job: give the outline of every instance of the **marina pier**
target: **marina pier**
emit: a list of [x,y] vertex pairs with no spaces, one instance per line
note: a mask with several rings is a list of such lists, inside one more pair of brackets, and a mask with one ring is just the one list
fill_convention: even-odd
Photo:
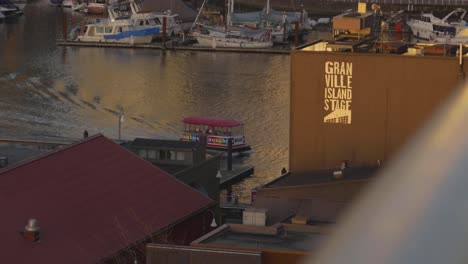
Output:
[[182,51],[205,52],[233,52],[268,54],[289,55],[290,51],[289,49],[268,49],[234,48],[213,48],[190,46],[171,46],[170,43],[164,47],[161,43],[141,44],[110,43],[98,42],[87,42],[64,40],[58,40],[57,43],[58,46],[71,47],[82,47],[105,48],[116,48],[139,49],[161,50],[174,51]]

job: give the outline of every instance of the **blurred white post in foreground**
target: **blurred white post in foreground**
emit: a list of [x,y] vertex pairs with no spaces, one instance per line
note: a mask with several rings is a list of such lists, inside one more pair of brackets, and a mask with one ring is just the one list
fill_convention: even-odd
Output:
[[336,230],[323,246],[307,263],[333,264],[344,263],[348,264],[417,263],[425,264],[432,263],[467,263],[468,259],[468,88],[464,87],[456,92],[425,128],[412,140],[389,166],[382,173],[338,224]]

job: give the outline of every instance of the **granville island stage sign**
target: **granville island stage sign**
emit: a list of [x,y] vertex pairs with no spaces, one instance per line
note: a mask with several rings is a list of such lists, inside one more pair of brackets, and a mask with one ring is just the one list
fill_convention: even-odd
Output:
[[353,65],[352,62],[345,62],[327,61],[325,64],[325,79],[324,102],[324,109],[326,112],[324,119],[324,123],[332,123],[351,124],[352,84]]

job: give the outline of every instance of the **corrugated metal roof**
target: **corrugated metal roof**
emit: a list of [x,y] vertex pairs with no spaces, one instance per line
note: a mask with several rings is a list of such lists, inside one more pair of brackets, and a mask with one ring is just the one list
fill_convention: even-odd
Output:
[[[0,171],[0,206],[1,210],[0,231],[0,259],[2,263],[29,264],[77,263],[81,264],[94,263],[184,218],[212,204],[210,199],[101,135],[97,135],[58,150]],[[37,218],[41,229],[41,241],[34,243],[25,240],[17,233],[23,230],[29,218]]]
[[[338,171],[341,169],[325,169],[321,170],[315,170],[310,172],[300,173],[290,173],[280,177],[261,186],[265,188],[270,188],[292,186],[296,186],[313,184],[317,184],[329,182],[334,182],[338,181],[333,175],[334,171]],[[353,167],[347,168],[342,171],[342,177],[339,181],[350,180],[362,179],[366,179],[371,177],[375,175],[380,168],[379,166],[364,166],[362,167]]]

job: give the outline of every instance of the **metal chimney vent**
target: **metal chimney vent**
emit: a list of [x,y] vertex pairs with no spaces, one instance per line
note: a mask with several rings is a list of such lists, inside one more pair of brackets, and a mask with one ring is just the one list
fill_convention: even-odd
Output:
[[341,166],[340,165],[341,170],[343,170],[347,168],[348,168],[348,162],[349,161],[346,160],[342,161]]
[[29,219],[27,224],[25,227],[23,232],[20,232],[24,239],[34,242],[39,240],[40,236],[39,230],[40,230],[38,223],[39,222],[35,219]]
[[39,231],[40,227],[39,229],[38,221],[35,219],[30,219],[29,218],[28,223],[25,227],[25,231],[34,232],[35,232]]

